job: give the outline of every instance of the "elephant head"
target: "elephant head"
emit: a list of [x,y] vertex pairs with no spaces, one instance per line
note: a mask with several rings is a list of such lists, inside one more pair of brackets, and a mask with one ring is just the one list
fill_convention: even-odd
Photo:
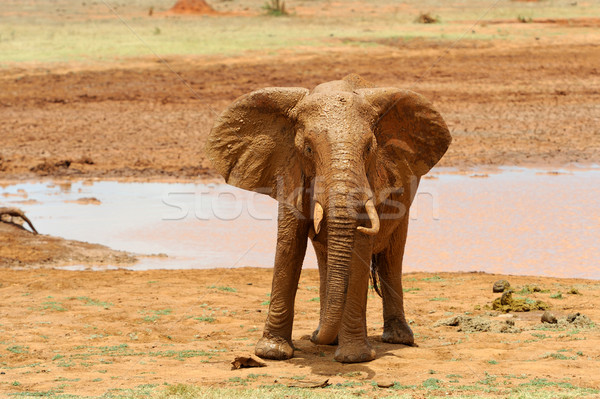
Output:
[[[267,88],[255,91],[238,99],[219,116],[211,132],[206,150],[214,166],[230,185],[267,194],[280,202],[298,209],[299,217],[314,219],[313,238],[327,237],[327,299],[325,320],[331,321],[321,327],[318,335],[314,340],[318,343],[331,343],[338,332],[348,286],[349,266],[356,234],[377,235],[381,223],[377,212],[388,195],[398,188],[406,189],[407,182],[417,180],[432,168],[446,151],[451,141],[448,129],[441,116],[424,97],[414,92],[392,88],[375,88],[354,74],[341,80],[322,84],[310,91],[304,88]],[[368,218],[359,218],[366,211]]]

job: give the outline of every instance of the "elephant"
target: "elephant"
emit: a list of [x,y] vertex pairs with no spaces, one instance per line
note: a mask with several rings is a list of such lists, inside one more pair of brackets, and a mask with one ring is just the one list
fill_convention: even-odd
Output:
[[313,343],[321,345],[338,344],[333,358],[341,363],[369,362],[377,356],[367,338],[366,307],[370,280],[383,301],[383,342],[414,346],[414,335],[405,318],[402,285],[402,263],[409,219],[408,211],[420,180],[443,156],[452,140],[448,127],[441,116],[423,96],[412,91],[393,88],[378,88],[354,73],[342,79],[321,84],[311,90],[297,87],[273,87],[256,90],[237,99],[218,116],[209,135],[205,150],[214,167],[230,185],[269,195],[278,201],[277,241],[269,309],[263,333],[255,348],[255,354],[261,358],[283,360],[293,357],[292,330],[295,298],[308,241],[312,242],[317,258],[320,282],[320,317],[318,326],[310,338]]

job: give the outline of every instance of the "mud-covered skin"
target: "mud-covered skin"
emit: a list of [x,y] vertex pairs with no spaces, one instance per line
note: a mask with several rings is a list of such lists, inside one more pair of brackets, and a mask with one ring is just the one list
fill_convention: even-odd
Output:
[[375,358],[375,353],[367,339],[366,316],[367,291],[372,264],[380,282],[383,301],[384,335],[385,342],[413,345],[415,340],[404,316],[402,281],[402,261],[408,225],[408,210],[416,192],[420,178],[436,164],[446,151],[451,141],[448,129],[442,118],[423,97],[416,93],[394,88],[376,88],[356,75],[350,75],[341,80],[322,84],[309,91],[303,88],[266,88],[241,97],[226,109],[216,121],[206,146],[206,151],[214,166],[229,184],[270,195],[279,201],[278,234],[269,313],[263,335],[256,347],[257,356],[272,359],[287,359],[293,356],[292,333],[294,301],[307,243],[310,237],[317,254],[320,273],[320,322],[311,339],[315,344],[331,344],[338,340],[335,360],[348,363],[369,361]]

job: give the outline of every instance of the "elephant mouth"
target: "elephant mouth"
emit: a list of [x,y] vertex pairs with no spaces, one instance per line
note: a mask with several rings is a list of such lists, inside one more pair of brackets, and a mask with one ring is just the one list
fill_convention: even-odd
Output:
[[[373,236],[378,234],[380,227],[380,220],[373,202],[371,199],[368,199],[364,205],[367,215],[370,221],[371,227],[357,226],[357,230],[365,234]],[[318,235],[321,229],[321,223],[323,219],[324,215],[324,211],[322,206],[317,200],[315,202],[313,213],[313,220],[315,235]]]

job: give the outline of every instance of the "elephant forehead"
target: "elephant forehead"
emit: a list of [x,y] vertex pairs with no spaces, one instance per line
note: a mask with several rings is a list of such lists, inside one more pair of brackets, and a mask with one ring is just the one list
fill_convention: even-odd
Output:
[[359,95],[350,92],[335,92],[333,93],[314,93],[306,97],[300,102],[296,108],[298,119],[308,128],[319,130],[325,129],[330,130],[337,128],[348,130],[354,127],[370,126],[376,117],[371,106]]

